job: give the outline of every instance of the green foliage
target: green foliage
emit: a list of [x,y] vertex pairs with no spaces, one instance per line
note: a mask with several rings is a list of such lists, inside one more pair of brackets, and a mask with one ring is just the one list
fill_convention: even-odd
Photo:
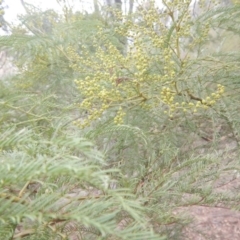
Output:
[[[79,126],[85,127],[95,120],[102,116],[106,111],[112,108],[116,111],[114,122],[118,124],[124,123],[124,118],[127,118],[128,110],[140,107],[154,110],[165,109],[164,113],[172,117],[183,112],[191,114],[213,106],[221,97],[224,92],[224,86],[213,80],[209,75],[209,71],[213,77],[219,69],[205,64],[210,58],[197,50],[201,47],[203,47],[208,43],[211,24],[211,19],[206,19],[199,29],[199,19],[192,19],[188,9],[190,2],[180,2],[175,4],[163,3],[169,11],[162,14],[159,11],[152,3],[148,11],[140,11],[132,16],[124,16],[122,13],[116,12],[117,23],[122,20],[122,24],[115,24],[112,30],[113,35],[126,37],[134,43],[129,43],[125,54],[120,51],[115,44],[109,41],[106,31],[100,28],[93,43],[96,50],[93,54],[89,54],[88,50],[83,49],[80,56],[73,48],[68,49],[69,58],[76,64],[72,64],[73,71],[84,71],[85,75],[78,78],[75,81],[78,88],[85,98],[79,107],[89,110],[89,118],[84,121],[79,121]],[[201,66],[204,70],[196,76],[195,72]],[[206,91],[206,86],[211,84],[210,91]],[[136,22],[135,19],[140,19],[140,23]],[[176,17],[172,14],[176,11]]]
[[188,12],[190,2],[183,1],[173,2],[163,1],[166,9],[160,13],[152,1],[148,9],[139,8],[131,15],[125,16],[115,8],[110,15],[102,9],[96,14],[73,13],[73,9],[65,9],[62,14],[30,8],[27,15],[21,17],[21,25],[14,27],[11,35],[0,37],[0,47],[10,55],[20,71],[14,77],[0,80],[0,236],[4,239],[82,239],[131,239],[135,240],[152,239],[181,239],[181,230],[189,221],[183,216],[174,214],[176,209],[185,206],[200,205],[215,206],[220,204],[230,208],[237,208],[240,199],[236,192],[218,192],[219,186],[226,184],[230,176],[236,179],[239,173],[239,153],[238,149],[240,129],[239,102],[239,53],[237,43],[234,50],[227,45],[239,41],[239,6],[223,7],[216,5],[207,11],[203,3],[198,16],[193,16]]
[[[126,189],[109,190],[108,186],[112,181],[109,175],[114,174],[117,170],[109,169],[104,171],[105,162],[102,155],[87,141],[74,135],[65,137],[63,133],[57,134],[49,141],[44,139],[42,135],[24,127],[20,130],[8,129],[1,132],[0,177],[0,198],[0,232],[4,239],[11,239],[14,232],[14,238],[35,239],[51,239],[58,236],[62,239],[70,239],[70,236],[74,231],[76,235],[83,234],[85,240],[96,236],[100,239],[139,239],[135,233],[139,231],[149,239],[159,239],[154,234],[147,230],[142,208],[133,195]],[[128,218],[128,223],[124,223],[123,229],[116,230],[116,225],[122,221],[122,214]],[[19,233],[15,230],[17,226],[22,229]]]
[[2,0],[0,0],[0,29],[7,31],[5,30],[7,30],[6,23],[5,19],[4,18],[5,11],[4,10],[4,5],[3,7],[4,1]]

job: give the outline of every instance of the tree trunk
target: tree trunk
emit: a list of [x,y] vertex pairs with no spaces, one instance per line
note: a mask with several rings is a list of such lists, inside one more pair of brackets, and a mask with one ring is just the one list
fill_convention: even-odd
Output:
[[122,1],[120,0],[115,0],[114,3],[115,7],[121,11],[122,9]]
[[106,0],[107,5],[110,6],[112,5],[112,1],[110,0]]
[[98,14],[100,13],[98,2],[98,0],[93,0],[94,7],[94,11],[97,15]]
[[129,0],[129,9],[128,14],[131,14],[133,11],[134,0]]

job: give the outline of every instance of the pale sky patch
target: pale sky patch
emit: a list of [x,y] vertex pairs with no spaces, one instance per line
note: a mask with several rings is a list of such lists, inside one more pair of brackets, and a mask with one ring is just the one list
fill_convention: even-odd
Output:
[[[5,9],[5,13],[4,18],[9,22],[16,22],[17,20],[17,15],[26,13],[22,5],[20,0],[8,0],[4,2],[8,7],[9,8]],[[48,9],[53,9],[57,12],[61,11],[62,7],[58,4],[56,0],[27,0],[25,2],[43,10],[44,11]],[[82,9],[86,10],[88,9],[91,11],[93,7],[92,1],[90,0],[69,0],[69,6],[73,7],[73,9],[78,10],[82,10]]]

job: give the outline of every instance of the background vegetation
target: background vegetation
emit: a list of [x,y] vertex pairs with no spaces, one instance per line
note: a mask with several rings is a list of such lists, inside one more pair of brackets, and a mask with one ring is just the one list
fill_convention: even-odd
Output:
[[[152,1],[140,4],[129,0],[127,8],[119,1],[109,2],[104,6],[93,0],[94,12],[90,13],[76,11],[65,1],[56,1],[63,6],[62,14],[51,10],[43,11],[22,1],[26,14],[19,17],[20,24],[8,25],[9,34],[0,37],[0,48],[17,69],[15,76],[1,77],[0,85],[0,239],[145,239],[182,239],[181,229],[192,220],[174,212],[181,207],[195,205],[222,206],[239,210],[239,195],[237,190],[233,192],[218,192],[219,187],[239,177],[239,135],[240,131],[239,90],[239,36],[240,6],[236,3],[200,1],[163,1],[160,8]],[[4,11],[2,17],[4,23]]]

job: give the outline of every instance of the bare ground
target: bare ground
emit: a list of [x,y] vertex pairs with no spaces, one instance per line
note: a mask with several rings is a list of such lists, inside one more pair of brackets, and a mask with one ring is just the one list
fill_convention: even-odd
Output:
[[[199,205],[195,205],[177,208],[174,212],[174,214],[188,216],[190,221],[182,230],[181,235],[178,240],[240,240],[240,202],[238,197],[233,205],[239,210],[231,208],[231,202],[228,206],[226,203],[220,203],[215,206]],[[233,170],[221,175],[219,179],[213,184],[214,193],[220,193],[225,194],[229,196],[233,196],[240,195],[240,176]],[[229,148],[229,154],[228,159],[221,159],[224,164],[228,164],[229,161],[239,161],[237,152],[238,150],[238,146],[234,140],[227,138],[223,138],[219,146],[219,151],[224,151]]]

